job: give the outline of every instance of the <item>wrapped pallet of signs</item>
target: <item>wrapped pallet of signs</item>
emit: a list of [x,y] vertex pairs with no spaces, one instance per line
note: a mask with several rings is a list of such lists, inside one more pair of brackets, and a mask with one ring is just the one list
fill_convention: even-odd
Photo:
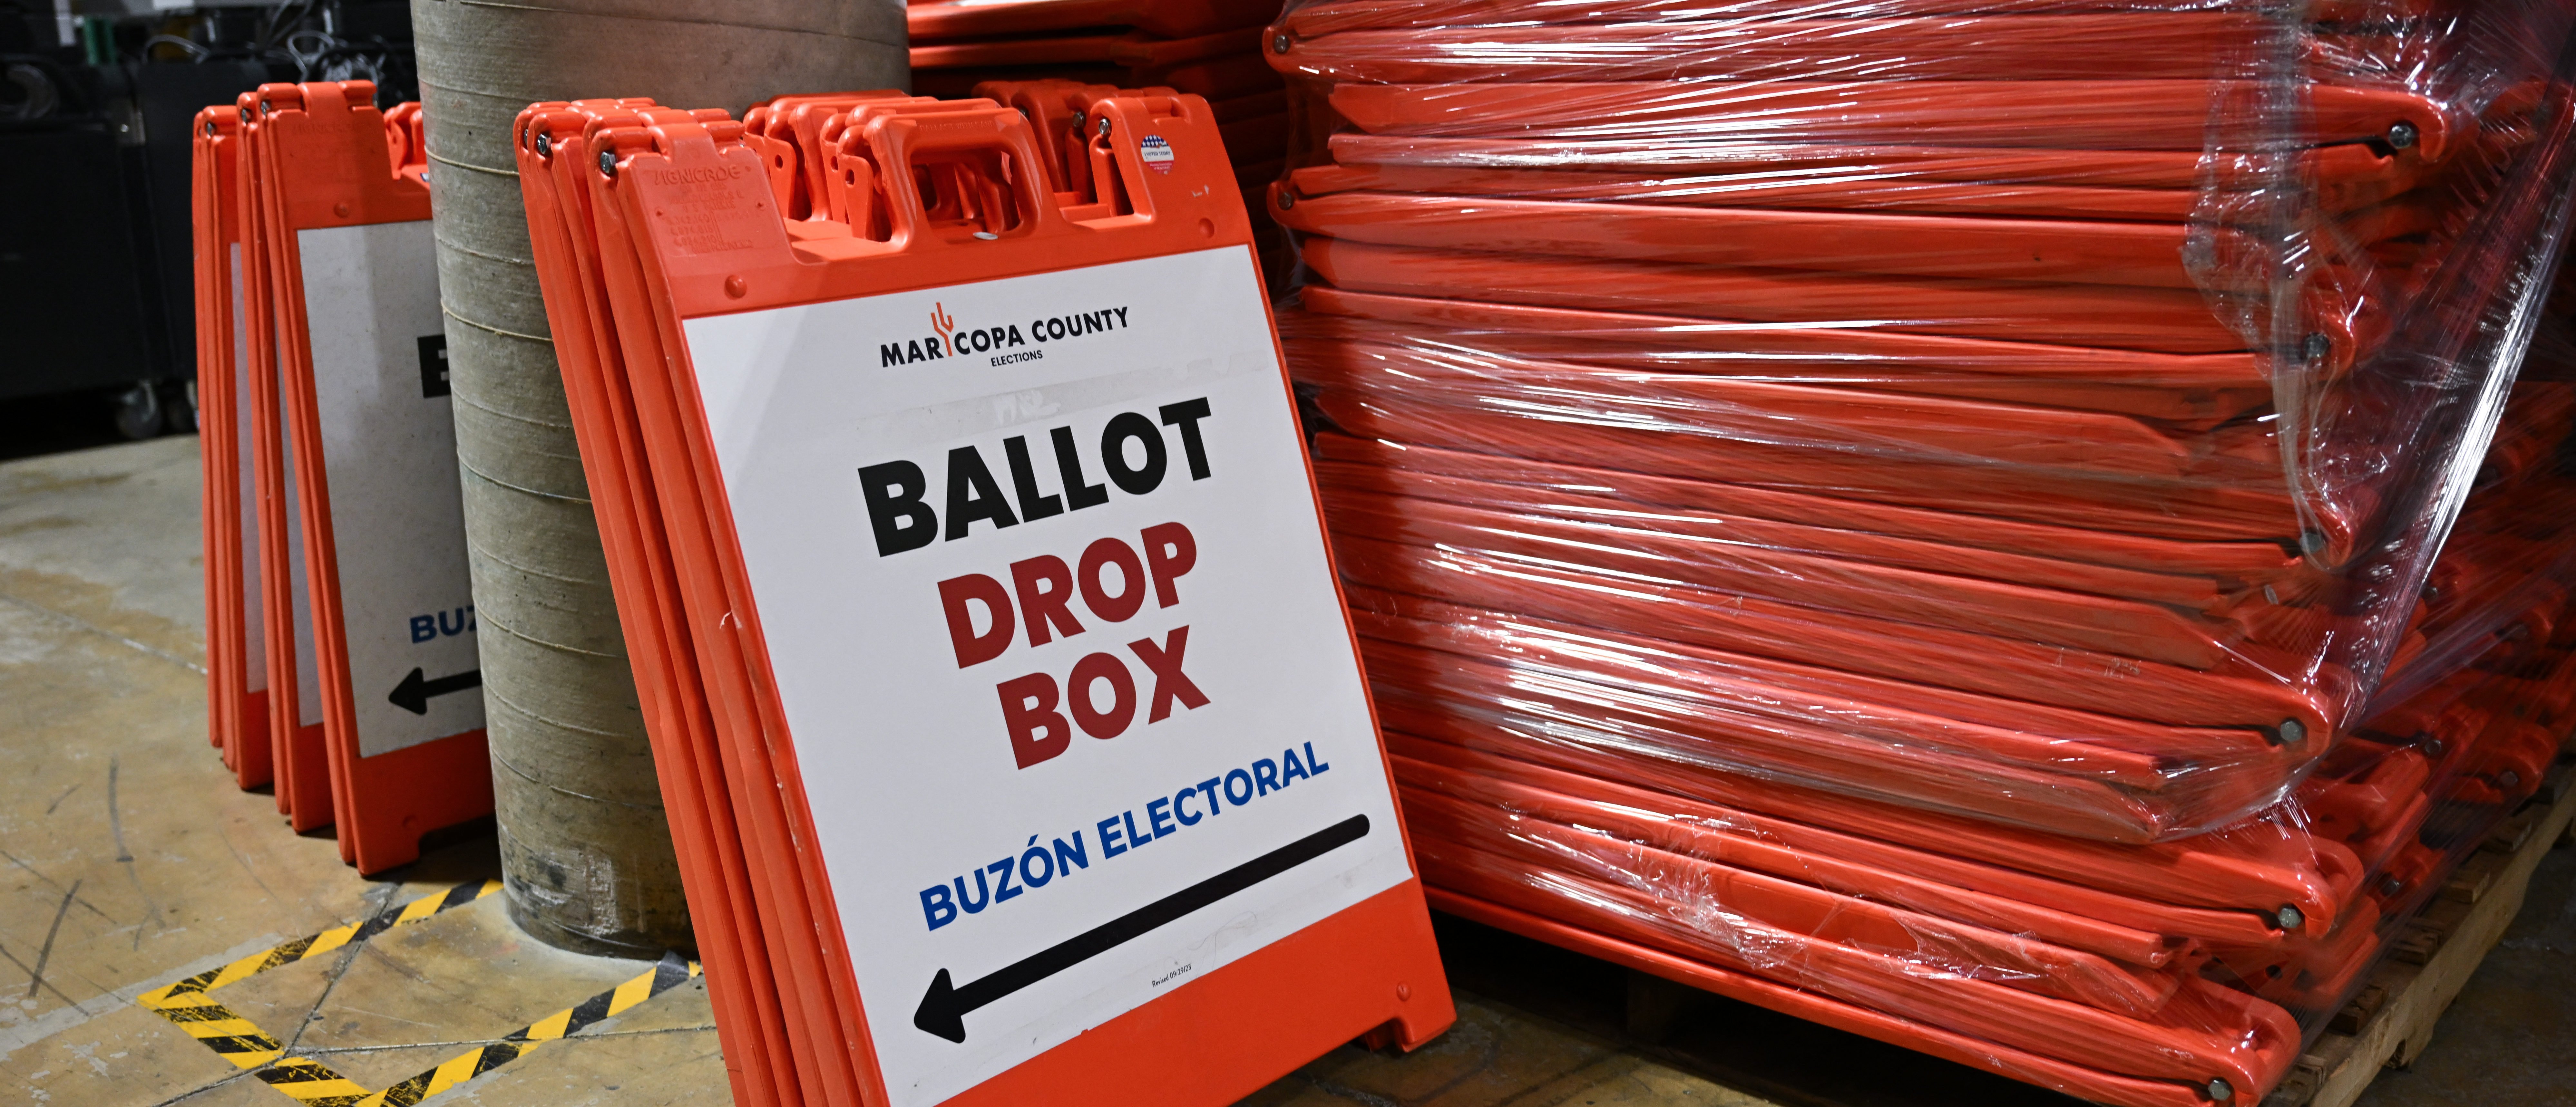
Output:
[[417,104],[378,109],[372,82],[272,84],[197,114],[194,157],[197,303],[201,316],[198,384],[206,416],[206,547],[211,735],[243,789],[270,783],[293,830],[334,827],[343,859],[372,874],[415,860],[423,834],[490,814],[491,794],[437,285],[430,236],[427,168]]
[[2564,477],[2546,463],[2566,436],[2564,383],[2515,380],[2560,252],[2573,176],[2567,15],[2554,5],[1913,0],[1838,11],[1829,5],[1319,0],[1291,5],[1264,43],[1311,115],[1270,211],[1297,235],[1300,289],[1281,319],[1343,580],[1434,905],[1727,994],[2106,1103],[2254,1103],[2274,1086],[2480,820],[2518,804],[2563,737]]
[[1087,102],[1080,143],[1043,145],[1029,115],[1005,104],[877,91],[777,97],[745,115],[626,99],[534,104],[520,116],[517,154],[532,243],[736,1098],[745,1104],[1227,1104],[1354,1036],[1412,1049],[1454,1019],[1328,550],[1251,240],[1213,107],[1198,95],[1113,95]]

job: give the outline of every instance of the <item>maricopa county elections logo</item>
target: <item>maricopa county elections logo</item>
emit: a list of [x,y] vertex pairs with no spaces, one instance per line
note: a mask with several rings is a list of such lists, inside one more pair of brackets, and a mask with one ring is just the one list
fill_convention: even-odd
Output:
[[[1042,316],[1027,321],[1025,329],[1017,323],[961,330],[941,303],[935,303],[929,320],[934,333],[918,339],[880,344],[881,368],[958,356],[991,352],[1124,329],[1130,325],[1126,305],[1064,315]],[[1037,357],[1038,350],[995,358],[994,364]]]

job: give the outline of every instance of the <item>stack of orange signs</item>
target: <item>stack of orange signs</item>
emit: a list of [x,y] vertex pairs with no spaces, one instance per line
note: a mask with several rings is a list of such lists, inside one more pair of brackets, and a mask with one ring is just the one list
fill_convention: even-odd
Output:
[[2475,33],[2388,18],[2314,23],[2290,12],[2069,5],[1975,14],[1941,0],[1849,11],[1321,0],[1293,7],[1273,30],[1271,60],[1335,113],[1271,200],[1313,278],[1283,322],[1292,368],[1323,420],[1318,471],[1345,574],[1355,584],[1692,651],[1690,665],[1573,653],[1549,659],[1571,683],[1521,684],[1536,655],[1434,663],[1464,648],[1408,636],[1389,641],[1379,686],[1478,710],[1507,695],[1590,720],[1616,716],[1731,770],[2095,839],[2147,843],[2222,825],[2281,797],[2368,699],[2376,674],[2409,647],[2413,592],[2494,423],[2524,339],[2484,318],[2537,301],[2575,170],[2553,57],[2479,42],[2560,43],[2565,15],[2496,8]]
[[519,117],[518,154],[535,254],[737,1098],[746,1104],[1226,1103],[1354,1035],[1410,1048],[1453,1019],[1333,574],[1265,301],[1211,107],[1199,96],[1104,97],[1085,115],[1087,188],[1059,193],[1028,118],[989,100],[945,102],[883,93],[779,98],[746,121],[630,100],[535,104]]
[[273,781],[280,809],[298,831],[334,825],[344,859],[371,873],[413,860],[422,834],[491,811],[483,713],[417,105],[378,111],[369,82],[272,84],[197,117],[199,309],[207,320],[198,381],[208,423],[206,540],[209,583],[210,698],[216,737],[243,788]]
[[[1861,6],[1315,0],[1288,10],[1266,44],[1305,102],[1332,108],[1270,200],[1311,278],[1281,321],[1337,554],[1434,905],[1745,999],[2096,1100],[2140,1107],[2260,1101],[2460,852],[2526,796],[2565,733],[2568,550],[2566,482],[2541,464],[2568,438],[2564,389],[2512,389],[2576,193],[2568,12],[2535,3],[2428,21],[2406,0],[2301,11],[2265,6],[1917,1]],[[2471,542],[2430,569],[2466,500]],[[2407,688],[2368,710],[2390,669]]]
[[[2284,1077],[2308,1035],[2322,1030],[2489,832],[2528,799],[2567,735],[2576,659],[2560,648],[2542,682],[2477,668],[2373,721],[2393,727],[2424,721],[2452,738],[2357,738],[2301,790],[2297,804],[2204,838],[2146,851],[1986,830],[1895,808],[1758,786],[1720,774],[1673,770],[1641,787],[1604,778],[1576,749],[1509,727],[1416,738],[1388,717],[1404,804],[1437,907],[1756,1003],[2101,1102],[2142,1106],[2257,1102]],[[2304,872],[2329,879],[2264,912],[2206,898]]]
[[[2462,524],[2469,537],[2518,519],[2516,540],[2554,548],[2549,565],[2509,568],[2495,587],[2457,587],[2407,671],[2422,672],[2421,690],[2364,717],[2281,804],[2217,831],[2148,846],[2117,845],[2011,828],[1718,770],[1632,719],[1660,690],[1642,676],[1616,699],[1602,657],[1686,672],[1694,654],[1600,631],[1357,589],[1352,594],[1411,830],[1437,907],[1757,1003],[2102,1102],[2140,1106],[2259,1102],[2438,894],[2453,869],[2538,790],[2576,722],[2576,629],[2564,630],[2576,545],[2566,513],[2546,511],[2572,484],[2551,473],[2482,487]],[[1459,674],[1506,666],[1509,685],[1444,697],[1417,691],[1421,670]],[[1590,711],[1551,709],[1545,702],[1586,679],[1601,693]],[[1411,635],[1450,653],[1401,657],[1378,647]],[[2479,574],[2447,551],[2434,576],[2461,581]],[[2563,415],[2546,439],[2567,441]]]

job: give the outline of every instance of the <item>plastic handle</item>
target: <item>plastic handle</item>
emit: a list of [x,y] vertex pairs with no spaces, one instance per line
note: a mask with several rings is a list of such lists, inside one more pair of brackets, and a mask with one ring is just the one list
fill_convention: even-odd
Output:
[[886,188],[892,241],[903,248],[938,242],[938,236],[920,234],[927,220],[913,165],[919,157],[930,154],[989,150],[1007,153],[1014,161],[1013,179],[1007,185],[1027,216],[1018,228],[1003,234],[1015,236],[1050,227],[1059,220],[1050,196],[1044,189],[1043,158],[1028,122],[1016,112],[1004,109],[928,116],[890,116],[870,123],[867,135]]

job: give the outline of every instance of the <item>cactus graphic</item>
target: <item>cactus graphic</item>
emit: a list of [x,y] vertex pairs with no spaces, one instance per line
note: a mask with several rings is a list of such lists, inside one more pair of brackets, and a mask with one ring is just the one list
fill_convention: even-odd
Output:
[[932,324],[939,334],[942,345],[952,356],[955,352],[953,333],[955,326],[954,320],[944,310],[944,303],[935,303],[931,319]]

